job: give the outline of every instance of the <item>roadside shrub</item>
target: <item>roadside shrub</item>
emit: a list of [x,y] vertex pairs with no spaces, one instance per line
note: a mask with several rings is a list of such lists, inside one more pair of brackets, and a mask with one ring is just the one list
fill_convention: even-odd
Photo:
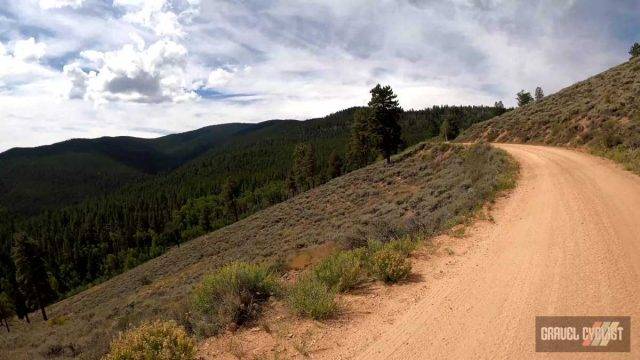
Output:
[[278,294],[280,290],[280,284],[278,280],[266,266],[238,262],[234,262],[221,268],[214,273],[205,277],[199,285],[193,290],[192,306],[195,314],[199,315],[196,319],[196,331],[202,335],[209,335],[218,333],[230,324],[240,325],[254,318],[260,310],[260,305],[267,300],[270,296]]
[[335,293],[330,288],[311,273],[306,273],[300,277],[294,285],[289,289],[288,300],[289,305],[297,314],[318,320],[327,318],[334,314],[337,309],[337,305],[335,301]]
[[363,250],[353,250],[351,251],[342,251],[334,254],[326,258],[314,268],[313,273],[317,279],[329,287],[332,291],[344,292],[354,288],[364,280],[365,273],[362,262]]
[[117,339],[112,342],[110,351],[102,360],[145,360],[149,359],[166,360],[188,360],[195,359],[196,353],[196,345],[194,340],[188,336],[184,329],[172,321],[156,321],[152,323],[145,323],[138,327],[121,334]]
[[384,281],[386,283],[395,283],[407,278],[411,270],[411,263],[401,252],[390,247],[386,246],[372,254],[370,265],[372,273],[380,280]]
[[405,257],[408,257],[417,247],[417,242],[407,235],[391,241],[384,243],[378,241],[372,240],[368,242],[368,251],[372,254],[379,251],[383,249],[388,249],[399,252],[401,254]]

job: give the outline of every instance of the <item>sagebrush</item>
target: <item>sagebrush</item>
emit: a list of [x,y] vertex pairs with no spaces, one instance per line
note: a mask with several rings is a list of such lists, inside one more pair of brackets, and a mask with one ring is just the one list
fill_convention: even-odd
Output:
[[195,328],[199,334],[204,335],[216,334],[231,324],[241,325],[255,317],[260,310],[260,306],[270,297],[279,293],[281,287],[278,279],[270,270],[269,266],[252,264],[241,262],[234,262],[223,267],[212,274],[205,277],[201,283],[194,289],[192,297],[192,304],[195,315]]
[[325,319],[335,314],[337,310],[337,306],[335,298],[336,294],[324,283],[311,273],[306,273],[299,278],[289,290],[287,299],[290,306],[294,311],[300,315],[312,318],[318,320]]
[[102,360],[194,360],[196,357],[196,344],[195,340],[188,336],[185,330],[172,321],[154,321],[156,322],[144,323],[136,328],[120,334],[119,337],[112,342],[109,353]]

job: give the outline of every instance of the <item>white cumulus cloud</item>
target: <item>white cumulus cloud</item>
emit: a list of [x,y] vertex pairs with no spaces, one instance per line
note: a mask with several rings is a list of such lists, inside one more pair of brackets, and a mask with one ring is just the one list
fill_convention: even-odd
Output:
[[210,73],[208,77],[207,86],[209,88],[216,88],[221,87],[226,85],[233,79],[234,75],[233,73],[222,68],[217,68]]
[[33,38],[23,40],[18,40],[13,43],[12,50],[0,42],[0,87],[4,86],[11,92],[16,90],[16,88],[31,83],[47,79],[53,76],[54,72],[39,63],[40,58],[45,55],[45,44],[36,42]]
[[13,54],[15,58],[22,60],[38,60],[44,56],[45,54],[46,45],[41,42],[36,42],[32,36],[31,38],[24,40],[20,40],[15,42],[14,47]]
[[146,103],[177,102],[192,99],[198,96],[192,91],[192,84],[187,83],[185,74],[187,51],[183,45],[170,40],[163,39],[152,44],[147,48],[137,48],[130,44],[125,46],[118,50],[106,52],[91,51],[83,54],[91,62],[97,65],[96,70],[87,72],[76,63],[65,66],[64,71],[72,86],[69,92],[69,98],[83,98],[100,104],[113,101],[124,101]]

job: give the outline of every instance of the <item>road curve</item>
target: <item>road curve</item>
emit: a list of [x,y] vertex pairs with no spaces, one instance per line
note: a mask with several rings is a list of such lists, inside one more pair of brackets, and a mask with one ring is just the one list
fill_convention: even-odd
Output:
[[474,232],[472,236],[483,244],[482,250],[470,254],[450,281],[434,282],[426,297],[420,299],[384,329],[378,329],[375,338],[352,354],[356,359],[514,359],[541,358],[580,359],[603,358],[609,359],[640,358],[640,327],[631,330],[632,352],[615,354],[535,353],[534,321],[536,315],[629,315],[634,325],[640,322],[640,177],[625,171],[609,161],[579,152],[556,148],[524,145],[498,144],[520,163],[521,173],[519,184],[509,198],[501,202],[494,215],[496,223]]

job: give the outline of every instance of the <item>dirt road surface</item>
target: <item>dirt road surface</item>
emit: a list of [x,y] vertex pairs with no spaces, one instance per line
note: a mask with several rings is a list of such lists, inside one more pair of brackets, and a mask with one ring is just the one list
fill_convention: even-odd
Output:
[[[609,161],[578,152],[558,148],[502,144],[497,145],[511,154],[522,165],[518,188],[494,211],[495,223],[477,228],[468,241],[478,241],[480,245],[465,255],[452,276],[431,283],[425,293],[392,321],[378,322],[373,318],[346,334],[342,341],[345,346],[317,355],[328,358],[388,359],[545,359],[640,358],[640,296],[640,177],[625,171]],[[632,317],[631,353],[535,353],[535,319],[536,315],[623,315]]]

